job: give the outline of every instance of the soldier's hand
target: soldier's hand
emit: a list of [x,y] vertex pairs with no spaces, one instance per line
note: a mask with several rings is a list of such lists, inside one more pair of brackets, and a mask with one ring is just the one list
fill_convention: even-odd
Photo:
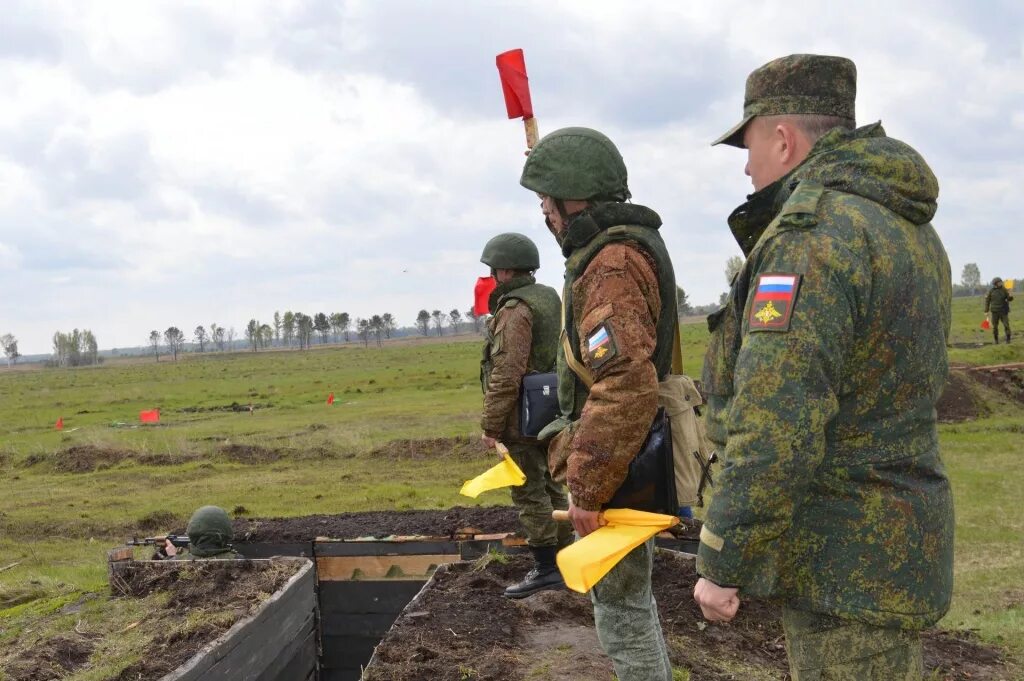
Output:
[[740,600],[738,596],[738,589],[729,587],[721,587],[704,578],[699,578],[694,590],[694,599],[700,607],[705,618],[713,622],[728,622],[734,618],[740,606]]
[[496,448],[497,440],[498,439],[490,437],[486,433],[481,435],[481,443],[485,449],[492,449]]
[[580,537],[584,537],[600,528],[599,512],[580,509],[570,502],[568,510],[569,518]]
[[165,539],[165,544],[163,548],[163,552],[169,557],[174,557],[177,553],[177,547],[169,539]]

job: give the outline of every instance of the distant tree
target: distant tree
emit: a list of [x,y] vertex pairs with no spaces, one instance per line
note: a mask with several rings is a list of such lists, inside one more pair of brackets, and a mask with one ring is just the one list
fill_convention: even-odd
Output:
[[418,329],[423,336],[427,336],[429,332],[429,327],[431,316],[429,312],[424,309],[418,312],[416,321]]
[[384,322],[381,315],[373,315],[369,321],[370,329],[375,336],[378,347],[382,347],[382,337],[384,330]]
[[364,343],[364,347],[368,346],[368,341],[371,330],[369,320],[361,318],[356,318],[356,327],[358,336]]
[[92,331],[87,329],[82,331],[79,337],[79,361],[81,365],[94,365],[98,364],[98,343]]
[[286,311],[283,316],[282,321],[282,330],[283,340],[286,347],[290,347],[292,340],[295,336],[296,327],[295,314],[291,311]]
[[226,330],[215,323],[210,324],[210,330],[211,340],[222,353],[225,349],[225,334]]
[[280,344],[282,323],[282,319],[279,311],[275,311],[273,318],[273,339],[278,345]]
[[382,315],[383,329],[385,336],[389,340],[396,327],[395,319],[391,313],[386,313]]
[[7,359],[8,368],[15,364],[20,355],[18,351],[18,341],[12,334],[8,333],[0,336],[0,347]]
[[171,326],[163,334],[165,342],[172,355],[173,360],[177,361],[177,355],[184,342],[184,334],[177,327]]
[[299,344],[299,349],[308,349],[310,345],[310,341],[313,333],[314,327],[313,319],[309,316],[302,313],[295,313],[294,317],[296,326],[296,334]]
[[319,333],[321,345],[322,344],[327,342],[331,326],[328,318],[326,314],[321,312],[314,315],[314,329]]
[[206,330],[203,325],[198,325],[194,331],[194,339],[199,345],[199,352],[202,353],[204,352],[205,344],[207,340],[207,334]]
[[473,324],[474,333],[479,333],[480,331],[481,317],[476,314],[474,307],[470,307],[465,314],[466,318]]
[[159,362],[159,355],[160,333],[156,330],[152,330],[149,335],[149,342],[157,362]]
[[229,350],[233,350],[233,343],[237,335],[235,328],[233,327],[229,327],[226,333],[226,348]]
[[250,319],[245,329],[245,336],[249,344],[251,351],[256,352],[260,344],[260,329],[261,325],[256,319]]
[[729,292],[723,292],[719,298],[719,307],[724,307],[727,305],[729,297]]
[[259,340],[261,348],[265,349],[273,344],[274,335],[274,331],[273,327],[267,324],[262,324],[259,330]]
[[458,334],[460,326],[462,322],[462,316],[460,311],[456,309],[452,309],[448,314],[449,322],[454,334]]
[[677,285],[677,314],[680,316],[686,316],[693,313],[693,309],[689,302],[688,296],[682,287]]
[[328,317],[329,324],[334,336],[335,342],[341,342],[341,335],[342,331],[341,324],[341,313],[331,313]]
[[726,281],[731,285],[735,276],[737,275],[742,268],[744,260],[738,256],[732,256],[726,261],[725,271]]
[[351,323],[351,319],[349,313],[343,312],[339,314],[339,320],[340,328],[344,336],[345,342],[349,342],[350,338],[349,334]]
[[975,295],[978,289],[981,285],[981,275],[979,267],[976,263],[967,263],[963,269],[961,277],[961,282],[963,286],[971,291],[971,295]]
[[438,336],[443,336],[443,327],[444,317],[443,313],[439,310],[435,310],[430,314],[433,319]]

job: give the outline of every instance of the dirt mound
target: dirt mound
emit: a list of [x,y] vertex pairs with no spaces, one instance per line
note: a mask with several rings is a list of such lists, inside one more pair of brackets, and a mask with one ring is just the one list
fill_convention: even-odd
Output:
[[977,369],[971,372],[973,378],[980,383],[991,389],[996,390],[1015,402],[1024,404],[1024,369],[1012,369],[1002,368],[1000,369]]
[[[182,464],[196,459],[198,455],[190,453],[141,453],[130,450],[99,446],[90,444],[74,445],[48,457],[56,471],[71,473],[85,473],[110,468],[125,461],[133,461],[142,465],[165,466]],[[34,465],[47,459],[47,457],[26,458],[26,465]]]
[[979,405],[972,391],[973,380],[968,372],[959,370],[950,370],[943,393],[936,407],[939,421],[945,423],[953,423],[976,419],[982,415],[982,409]]
[[394,440],[371,451],[370,456],[376,458],[402,459],[415,460],[438,458],[480,458],[484,456],[479,441],[467,436],[457,436],[446,438],[409,439]]
[[513,506],[457,507],[440,510],[374,511],[332,515],[317,515],[287,518],[234,519],[235,542],[288,542],[311,541],[320,536],[342,539],[365,537],[385,537],[393,535],[414,536],[452,537],[468,529],[478,533],[512,532],[518,528],[518,512]]
[[137,528],[145,532],[167,531],[184,525],[185,521],[175,513],[165,510],[157,510],[140,517],[137,521]]
[[196,413],[219,412],[233,412],[238,413],[249,412],[256,409],[265,409],[274,406],[270,403],[249,403],[241,404],[237,402],[233,402],[228,405],[192,406],[187,406],[176,410],[180,413]]
[[263,447],[258,445],[240,444],[228,444],[220,447],[219,452],[232,462],[253,465],[273,462],[279,460],[282,455],[280,450]]
[[8,681],[50,681],[64,678],[87,662],[95,646],[91,640],[81,636],[62,636],[53,637],[48,643],[47,647],[16,659],[5,670]]
[[[481,572],[466,564],[457,564],[438,574],[433,584],[403,613],[377,649],[375,660],[366,670],[364,679],[375,681],[402,679],[518,681],[522,679],[585,680],[611,677],[611,664],[600,649],[593,627],[591,602],[587,596],[567,591],[545,592],[517,602],[501,597],[505,585],[521,578],[532,565],[528,556],[510,556],[504,565],[492,560]],[[697,578],[693,561],[658,552],[652,579],[673,666],[689,669],[691,681],[732,681],[736,679],[788,679],[784,640],[777,604],[747,598],[735,620],[728,625],[706,624],[691,596]],[[991,681],[1007,678],[1000,651],[976,642],[969,633],[930,630],[924,634],[925,664],[934,678]]]

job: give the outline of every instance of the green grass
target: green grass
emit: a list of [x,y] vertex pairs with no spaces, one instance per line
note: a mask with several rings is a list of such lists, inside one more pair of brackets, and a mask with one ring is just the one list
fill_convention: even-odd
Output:
[[[478,437],[477,420],[481,400],[478,378],[479,338],[466,342],[395,343],[380,349],[345,346],[312,351],[185,355],[178,363],[145,361],[116,362],[90,369],[0,371],[0,570],[0,601],[0,652],[41,624],[67,626],[59,611],[85,594],[106,593],[105,551],[136,530],[147,517],[160,517],[179,530],[193,509],[209,502],[230,509],[243,505],[252,516],[302,515],[376,509],[442,508],[454,505],[508,503],[508,492],[490,492],[475,501],[457,495],[462,482],[492,464],[488,454],[412,459],[375,451],[395,439]],[[1019,472],[1024,451],[1024,411],[982,389],[992,415],[976,422],[940,428],[942,451],[953,483],[957,507],[956,581],[953,608],[942,625],[973,630],[1024,659],[1024,478]],[[92,473],[59,472],[61,452],[79,444],[178,458],[175,465],[143,465],[135,455]],[[1024,337],[1018,345],[952,349],[951,361],[984,364],[1024,361]],[[988,340],[973,330],[982,317],[983,303],[977,297],[954,302],[953,343]],[[707,336],[703,322],[681,327],[686,371],[698,377]],[[222,448],[227,444],[257,445],[277,451],[281,459],[256,465],[231,461]],[[163,421],[158,427],[136,427],[139,410],[160,407]],[[253,402],[255,414],[209,409]],[[64,417],[65,432],[53,430],[57,417]],[[335,392],[336,404],[326,406],[327,393]]]

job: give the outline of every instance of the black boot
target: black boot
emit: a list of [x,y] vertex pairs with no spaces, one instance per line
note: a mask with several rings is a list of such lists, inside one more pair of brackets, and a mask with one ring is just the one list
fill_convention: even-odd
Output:
[[553,546],[549,547],[531,547],[535,562],[534,568],[530,570],[521,582],[507,587],[504,592],[504,596],[510,598],[524,598],[542,590],[556,589],[563,588],[565,585],[556,564],[555,559],[557,548]]

